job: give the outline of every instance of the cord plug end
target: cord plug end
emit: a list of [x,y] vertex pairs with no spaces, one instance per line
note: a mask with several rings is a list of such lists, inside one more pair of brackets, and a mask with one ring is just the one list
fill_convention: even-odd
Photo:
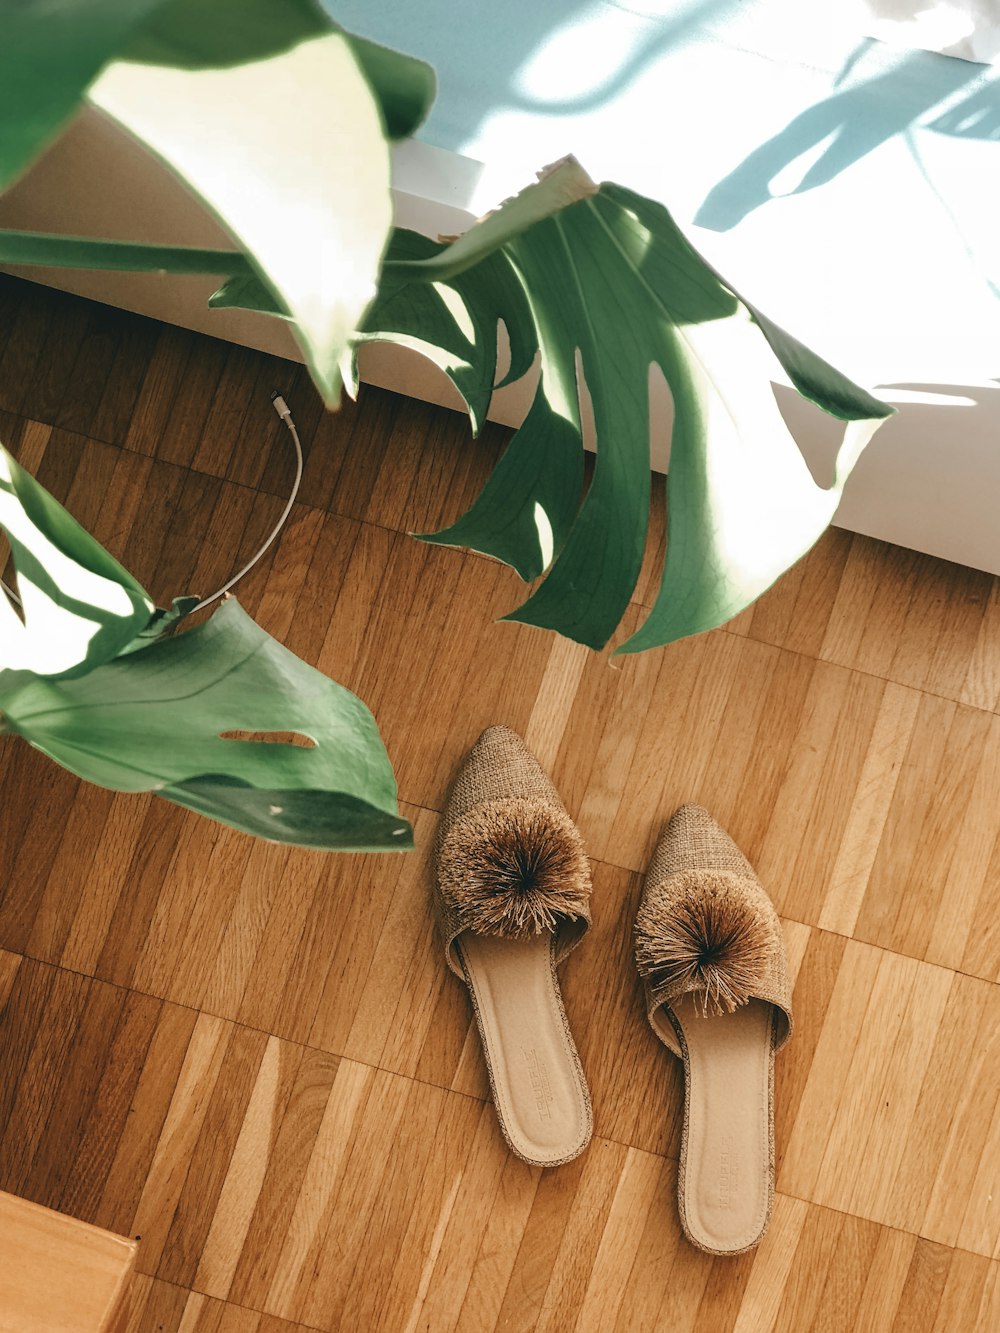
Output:
[[273,406],[280,419],[287,421],[291,421],[291,411],[281,394],[275,389],[270,395]]

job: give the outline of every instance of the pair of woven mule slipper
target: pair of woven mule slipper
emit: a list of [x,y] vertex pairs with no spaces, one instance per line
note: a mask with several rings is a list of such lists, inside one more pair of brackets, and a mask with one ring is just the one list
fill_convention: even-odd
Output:
[[[678,1190],[680,1221],[690,1242],[714,1254],[738,1254],[759,1244],[769,1222],[774,1190],[774,1054],[791,1033],[790,994],[782,936],[776,913],[745,856],[705,810],[688,804],[673,815],[647,870],[635,931],[636,954],[651,1029],[684,1066],[685,1101]],[[591,1101],[560,993],[556,968],[591,926],[589,864],[579,835],[546,773],[515,732],[492,726],[480,738],[458,770],[439,834],[436,905],[450,968],[469,986],[499,1123],[512,1152],[535,1166],[552,1167],[570,1161],[583,1151],[592,1136]]]

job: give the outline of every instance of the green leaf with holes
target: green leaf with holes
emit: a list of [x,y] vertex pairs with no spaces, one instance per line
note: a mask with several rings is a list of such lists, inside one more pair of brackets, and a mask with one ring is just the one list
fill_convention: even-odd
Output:
[[[505,308],[512,314],[511,338],[540,354],[541,376],[532,409],[472,510],[436,540],[457,541],[505,560],[530,578],[551,561],[546,578],[510,619],[549,628],[596,649],[605,645],[619,624],[636,585],[646,543],[650,496],[648,376],[658,366],[672,391],[675,411],[667,489],[669,541],[660,592],[646,621],[618,652],[636,652],[719,626],[747,606],[814,544],[831,520],[853,465],[876,428],[893,410],[841,374],[743,300],[692,248],[662,205],[614,184],[596,185],[569,159],[433,257],[387,262],[386,282],[452,286],[506,265],[522,285],[526,306],[506,304],[494,279],[478,285],[479,326],[487,330]],[[799,392],[847,424],[831,487],[816,485],[776,406],[770,380],[775,356]],[[597,458],[591,484],[581,499],[581,391],[592,402]]]
[[[413,846],[410,826],[397,815],[395,778],[372,715],[360,700],[275,641],[230,598],[204,623],[184,633],[171,633],[194,608],[195,598],[177,598],[168,611],[157,610],[140,585],[5,451],[0,448],[0,527],[10,543],[24,619],[0,590],[0,731],[17,734],[78,776],[115,791],[149,791],[246,832],[274,840],[330,850],[403,850]],[[278,739],[228,739],[230,731],[261,736],[294,733],[311,739],[309,746]]]
[[[7,726],[76,775],[118,791],[155,791],[162,797],[259,837],[327,850],[405,850],[412,846],[411,828],[397,813],[395,779],[371,713],[357,697],[302,661],[256,624],[231,598],[204,624],[113,660],[80,677],[56,680],[36,679],[0,698]],[[312,740],[309,746],[282,740],[225,738],[228,732],[298,734]]]
[[[508,330],[509,367],[500,384],[518,381],[532,365],[536,351],[530,312],[518,277],[504,254],[492,254],[444,282],[409,281],[407,265],[440,255],[447,247],[412,231],[397,228],[389,245],[380,291],[355,338],[355,353],[348,364],[347,381],[350,392],[358,392],[357,346],[367,342],[391,342],[425,356],[450,379],[467,404],[474,436],[482,429],[495,385],[497,366],[497,320]],[[544,396],[533,405],[529,428],[511,446],[492,474],[481,497],[467,514],[443,532],[420,535],[431,543],[484,548],[515,567],[524,579],[534,578],[546,566],[571,525],[579,500],[583,477],[583,462],[578,439],[567,421],[551,410]],[[276,294],[254,276],[236,275],[209,298],[211,307],[235,307],[287,317]]]

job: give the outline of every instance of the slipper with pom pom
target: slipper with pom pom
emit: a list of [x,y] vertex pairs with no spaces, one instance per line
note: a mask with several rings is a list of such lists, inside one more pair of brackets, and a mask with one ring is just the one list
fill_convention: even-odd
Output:
[[500,1126],[511,1149],[530,1164],[551,1167],[574,1159],[587,1146],[593,1129],[590,1099],[560,993],[556,967],[589,929],[590,867],[578,832],[547,775],[516,733],[502,726],[486,729],[464,761],[452,787],[439,830],[435,902],[450,968],[469,986]]
[[791,1035],[790,992],[782,934],[777,915],[748,860],[706,810],[689,804],[676,811],[657,847],[646,876],[635,929],[636,960],[644,986],[649,1021],[656,1035],[684,1063],[685,1101],[678,1188],[680,1218],[685,1234],[696,1247],[717,1255],[735,1255],[753,1248],[763,1237],[770,1219],[774,1188],[774,1053]]

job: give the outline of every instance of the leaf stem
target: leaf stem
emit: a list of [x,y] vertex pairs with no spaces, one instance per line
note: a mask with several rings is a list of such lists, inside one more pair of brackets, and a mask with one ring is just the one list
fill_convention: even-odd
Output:
[[82,237],[0,230],[0,262],[6,264],[148,272],[201,273],[216,275],[250,275],[254,271],[245,255],[239,252],[117,241]]

